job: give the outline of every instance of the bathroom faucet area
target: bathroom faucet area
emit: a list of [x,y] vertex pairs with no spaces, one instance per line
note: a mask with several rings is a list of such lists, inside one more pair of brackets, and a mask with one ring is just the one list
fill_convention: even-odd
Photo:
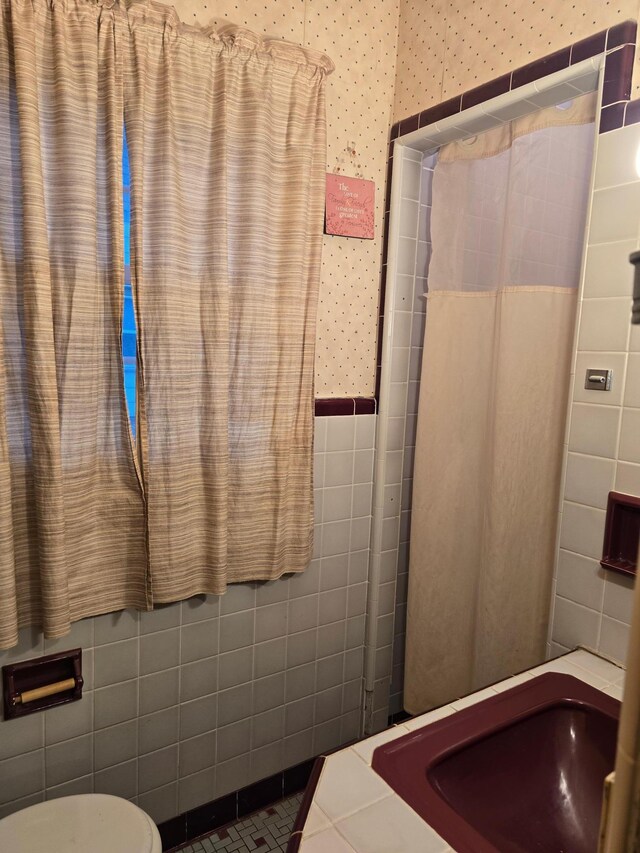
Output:
[[640,834],[640,594],[635,585],[640,546],[640,78],[637,67],[639,1],[523,4],[397,0],[205,3],[200,0],[0,0],[0,851],[27,853],[637,853]]

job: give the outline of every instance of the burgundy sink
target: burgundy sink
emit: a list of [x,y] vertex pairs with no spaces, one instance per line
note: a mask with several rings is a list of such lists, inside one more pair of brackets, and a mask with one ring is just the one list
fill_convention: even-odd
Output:
[[372,768],[428,823],[459,853],[596,853],[598,835],[604,778],[614,767],[617,730],[620,702],[571,676],[549,672],[375,749]]

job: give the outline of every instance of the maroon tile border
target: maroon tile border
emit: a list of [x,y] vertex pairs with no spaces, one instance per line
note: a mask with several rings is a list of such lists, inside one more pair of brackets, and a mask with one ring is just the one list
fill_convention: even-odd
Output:
[[159,824],[158,827],[162,842],[162,850],[171,853],[181,849],[187,843],[210,834],[216,830],[233,823],[248,814],[261,809],[306,788],[307,784],[312,777],[317,759],[312,758],[303,762],[213,801],[204,804]]
[[568,67],[571,63],[571,47],[569,46],[532,62],[513,71],[511,77],[511,88],[515,89]]
[[430,108],[423,110],[419,115],[419,126],[423,127],[435,121],[442,120],[460,111],[461,107],[461,96],[457,96],[446,101],[440,103]]
[[607,105],[621,101],[628,101],[631,95],[631,82],[635,49],[635,45],[627,44],[607,54],[604,69],[603,98],[603,105]]
[[388,225],[390,205],[394,142],[398,137],[446,118],[524,85],[606,51],[603,87],[603,105],[598,131],[603,133],[631,124],[640,123],[640,100],[630,101],[637,28],[636,20],[627,20],[583,39],[455,97],[430,107],[393,125],[390,130],[385,206],[385,222],[382,255],[375,400],[379,400],[386,281],[388,244]]
[[626,103],[622,102],[602,107],[600,115],[599,133],[603,133],[621,127],[624,123],[624,119]]
[[460,109],[463,110],[481,103],[491,98],[496,97],[509,91],[512,86],[512,75],[508,74],[497,78],[484,85],[472,89],[462,95]]
[[624,124],[627,125],[638,123],[640,122],[640,99],[638,99],[627,102],[625,112]]
[[575,64],[603,52],[606,48],[608,31],[605,30],[574,43],[571,48],[571,64]]
[[371,414],[375,414],[377,410],[377,397],[347,397],[345,398],[321,398],[315,400],[315,416],[337,416]]
[[607,36],[606,47],[608,51],[624,44],[635,44],[636,40],[637,23],[633,20],[626,20],[612,27],[607,30]]
[[514,70],[509,74],[503,75],[451,99],[433,106],[394,124],[389,132],[391,141],[409,132],[441,120],[476,105],[601,53],[607,51],[604,73],[604,105],[629,99],[637,25],[634,20],[627,20]]

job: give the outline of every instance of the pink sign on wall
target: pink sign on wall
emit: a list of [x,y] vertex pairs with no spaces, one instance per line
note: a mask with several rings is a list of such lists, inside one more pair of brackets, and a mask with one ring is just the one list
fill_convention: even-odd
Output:
[[332,235],[374,239],[374,215],[375,185],[372,181],[335,174],[326,174],[326,196],[325,229],[326,233]]

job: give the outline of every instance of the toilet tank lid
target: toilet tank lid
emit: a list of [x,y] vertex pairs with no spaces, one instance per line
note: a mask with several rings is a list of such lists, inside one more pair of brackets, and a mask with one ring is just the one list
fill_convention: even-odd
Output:
[[61,853],[113,853],[161,853],[160,837],[156,826],[147,814],[129,801],[113,796],[101,794],[85,794],[64,797],[31,806],[0,820],[0,850],[10,850],[14,853],[41,853],[45,850]]

